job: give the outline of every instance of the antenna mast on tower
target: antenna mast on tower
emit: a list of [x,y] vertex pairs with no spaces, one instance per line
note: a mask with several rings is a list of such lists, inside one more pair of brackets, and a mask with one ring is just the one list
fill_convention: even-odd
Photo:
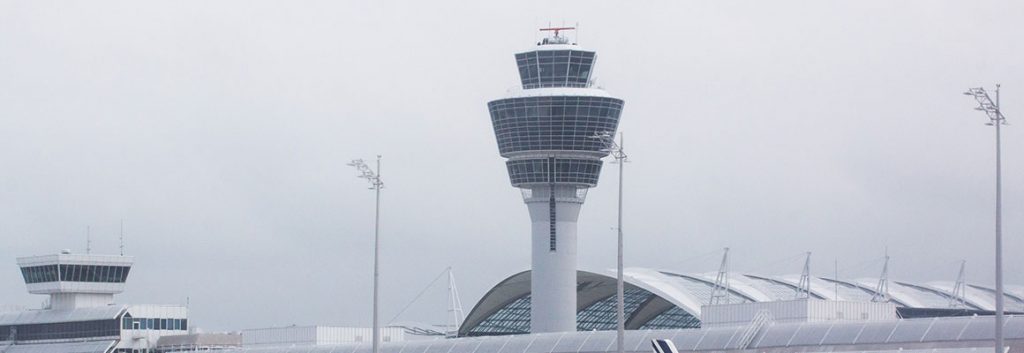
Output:
[[124,256],[125,245],[124,232],[124,223],[122,218],[120,221],[120,234],[119,238],[120,246],[120,256]]
[[87,225],[87,230],[86,249],[86,254],[90,254],[91,252],[91,227]]

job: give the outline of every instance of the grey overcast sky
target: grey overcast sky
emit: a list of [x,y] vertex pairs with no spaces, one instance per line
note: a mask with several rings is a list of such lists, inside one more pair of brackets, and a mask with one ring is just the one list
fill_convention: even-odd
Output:
[[[799,273],[801,252],[814,251],[813,273],[827,275],[837,259],[842,277],[876,276],[886,247],[892,258],[892,278],[916,281],[953,280],[960,259],[967,259],[970,281],[992,283],[993,132],[964,88],[1003,82],[1003,109],[1012,124],[1004,130],[1007,283],[1024,285],[1024,193],[1024,22],[1024,1],[630,1],[626,2],[458,1],[0,1],[0,265],[0,304],[37,307],[44,297],[26,294],[15,257],[85,249],[85,227],[91,226],[95,253],[117,253],[119,220],[126,222],[128,254],[137,258],[126,292],[116,299],[126,303],[183,303],[190,298],[193,323],[211,331],[294,324],[370,325],[373,195],[345,162],[384,154],[382,316],[387,322],[443,269],[453,265],[466,311],[496,282],[529,266],[528,214],[499,157],[485,104],[518,84],[513,54],[531,48],[542,24],[580,23],[579,43],[598,52],[598,84],[627,101],[621,126],[632,161],[626,171],[627,265],[687,271],[714,271],[722,247],[732,247],[734,270],[774,274]],[[615,174],[607,167],[600,185],[590,192],[580,220],[580,267],[586,270],[614,267]],[[437,285],[397,321],[442,322],[446,308],[445,291]]]

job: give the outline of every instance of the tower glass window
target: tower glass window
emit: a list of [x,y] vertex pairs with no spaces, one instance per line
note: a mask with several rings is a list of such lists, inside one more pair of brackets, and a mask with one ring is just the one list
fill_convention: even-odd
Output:
[[555,150],[593,152],[607,155],[600,140],[592,138],[596,133],[612,133],[616,131],[623,103],[620,99],[605,97],[575,96],[553,96],[551,97],[525,97],[504,99],[493,101],[488,104],[495,133],[501,155],[506,156],[510,153],[529,151],[551,151]]
[[542,50],[516,54],[516,59],[519,70],[522,86],[525,89],[548,87],[588,87],[595,58],[595,52],[575,50]]

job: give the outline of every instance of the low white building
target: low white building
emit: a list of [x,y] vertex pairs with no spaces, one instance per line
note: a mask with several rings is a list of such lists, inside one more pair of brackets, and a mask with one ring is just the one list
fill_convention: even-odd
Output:
[[[242,331],[242,342],[244,347],[259,346],[285,346],[326,345],[346,343],[371,342],[373,330],[369,328],[321,326],[289,326],[285,327],[250,329]],[[404,329],[396,327],[385,327],[380,329],[380,341],[385,342],[396,342],[404,340]]]
[[829,321],[870,321],[893,320],[899,319],[895,304],[884,302],[868,302],[836,301],[813,299],[798,299],[796,300],[709,305],[702,306],[701,315],[702,327],[711,327],[749,325],[760,320],[778,323],[822,322]]
[[155,350],[161,353],[208,351],[213,351],[241,347],[241,335],[237,333],[191,333],[184,335],[179,335],[163,336],[159,338]]

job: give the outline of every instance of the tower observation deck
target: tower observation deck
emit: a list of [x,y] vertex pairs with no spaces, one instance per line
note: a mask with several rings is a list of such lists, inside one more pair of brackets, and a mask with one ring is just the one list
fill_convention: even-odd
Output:
[[134,261],[132,257],[106,255],[72,254],[68,251],[63,251],[59,254],[18,258],[17,262],[22,272],[28,291],[33,294],[48,294],[50,298],[50,306],[54,309],[69,309],[106,306],[113,303],[113,295],[123,292],[128,274]]
[[560,332],[576,330],[577,219],[588,189],[596,186],[602,165],[601,158],[609,154],[601,140],[593,138],[597,134],[615,134],[624,102],[593,86],[591,79],[597,53],[583,49],[559,33],[573,28],[550,28],[541,30],[555,32],[537,44],[532,50],[515,55],[522,87],[508,97],[489,102],[488,106],[501,157],[507,158],[506,165],[513,186],[521,189],[531,217],[532,268],[531,293],[531,332]]

